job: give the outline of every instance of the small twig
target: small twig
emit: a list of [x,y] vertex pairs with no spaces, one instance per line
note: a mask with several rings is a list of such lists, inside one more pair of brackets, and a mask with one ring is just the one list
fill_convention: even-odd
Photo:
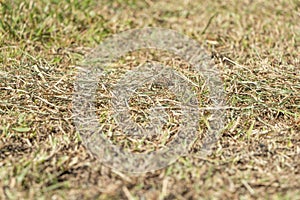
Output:
[[134,200],[134,198],[126,186],[123,186],[122,189],[124,193],[128,200]]
[[244,180],[241,181],[242,183],[245,187],[250,193],[252,195],[256,194],[255,193],[255,192],[249,184]]

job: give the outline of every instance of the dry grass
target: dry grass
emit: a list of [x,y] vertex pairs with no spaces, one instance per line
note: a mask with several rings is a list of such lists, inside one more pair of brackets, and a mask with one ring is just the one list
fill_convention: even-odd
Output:
[[[300,11],[300,4],[298,0],[262,1],[198,1],[142,1],[126,0],[96,2],[87,0],[79,1],[46,1],[0,1],[0,171],[0,199],[194,199],[246,199],[250,198],[269,199],[299,199],[300,173],[300,29],[299,23]],[[194,38],[209,51],[222,73],[227,97],[227,115],[226,128],[215,149],[214,153],[207,158],[200,158],[193,154],[181,158],[175,163],[164,169],[135,177],[112,170],[100,164],[84,147],[72,121],[72,103],[73,85],[76,73],[75,65],[81,62],[86,54],[104,38],[121,31],[146,26],[154,26],[170,28]],[[156,59],[155,55],[142,53],[124,59],[117,63],[111,76],[117,76],[147,60]],[[174,57],[167,60],[159,60],[175,67],[181,64]],[[109,125],[109,111],[104,112],[101,119]],[[108,108],[104,102],[99,101],[99,108]],[[145,105],[133,105],[142,107],[149,104],[144,101]],[[148,116],[141,113],[135,117]],[[157,92],[157,98],[162,97]]]

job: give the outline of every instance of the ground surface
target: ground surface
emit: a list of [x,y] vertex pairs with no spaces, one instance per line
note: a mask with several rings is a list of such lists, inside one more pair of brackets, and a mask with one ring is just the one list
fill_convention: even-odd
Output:
[[[194,199],[246,199],[250,198],[269,199],[300,199],[300,43],[300,2],[296,0],[278,1],[138,1],[77,1],[0,1],[0,164],[0,199]],[[76,66],[103,39],[122,31],[147,26],[171,28],[196,40],[205,47],[220,70],[225,86],[227,109],[226,127],[212,154],[206,158],[198,157],[193,154],[181,158],[174,164],[155,172],[134,176],[116,171],[102,165],[87,151],[74,127],[72,111],[72,103],[73,85],[77,71]],[[119,77],[119,72],[129,69],[146,60],[155,59],[155,54],[137,52],[116,63],[109,79],[102,81],[108,85]],[[137,140],[121,137],[115,137],[112,130],[112,141],[131,149],[136,147]],[[98,111],[104,125],[111,125],[107,109]],[[166,62],[176,67],[176,60],[171,57]],[[107,108],[107,101],[99,102],[99,108]],[[152,96],[159,99],[163,94],[154,91]],[[139,105],[133,102],[132,107],[143,109],[143,105]],[[160,142],[149,142],[145,146],[150,147]]]

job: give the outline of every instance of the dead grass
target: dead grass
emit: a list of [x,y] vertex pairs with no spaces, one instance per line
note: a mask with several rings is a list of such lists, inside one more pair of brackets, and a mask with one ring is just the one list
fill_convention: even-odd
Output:
[[[0,179],[0,199],[180,199],[247,199],[251,198],[266,199],[299,199],[300,134],[300,28],[299,23],[300,5],[298,0],[262,1],[215,1],[211,2],[199,1],[123,1],[88,1],[53,1],[0,1]],[[81,62],[84,56],[104,38],[121,31],[148,26],[170,28],[194,38],[208,50],[221,71],[225,86],[228,105],[226,127],[212,155],[207,158],[200,158],[195,153],[179,159],[176,163],[161,170],[135,177],[112,170],[100,164],[83,146],[72,122],[72,103],[73,85],[76,73],[75,65]],[[150,54],[140,54],[120,61],[111,75],[115,76],[140,64],[138,63],[157,58]],[[170,57],[165,63],[175,67],[181,63]],[[102,115],[104,121],[109,122],[109,113]],[[104,103],[99,100],[99,107],[106,108]]]

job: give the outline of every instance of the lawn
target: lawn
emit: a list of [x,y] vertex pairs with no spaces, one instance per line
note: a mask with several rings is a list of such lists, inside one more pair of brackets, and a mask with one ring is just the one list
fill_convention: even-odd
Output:
[[[98,1],[88,0],[0,1],[0,199],[300,199],[300,13],[300,2],[296,0],[263,1],[259,0],[201,1],[184,0],[177,1],[135,0]],[[209,128],[209,111],[200,109],[199,124],[197,136],[189,148],[189,153],[182,156],[170,165],[159,170],[138,174],[132,174],[107,166],[84,145],[84,139],[75,127],[73,107],[74,84],[81,66],[85,60],[103,40],[124,31],[146,27],[159,27],[173,30],[196,41],[204,48],[217,69],[223,82],[226,105],[224,109],[226,116],[223,128],[216,143],[212,147],[212,152],[206,156],[201,154],[201,138]],[[150,99],[166,107],[169,121],[159,137],[150,138],[125,136],[117,126],[112,114],[110,100],[112,86],[126,73],[145,63],[158,62],[175,69],[194,84],[192,88],[196,94],[201,108],[210,107],[209,90],[205,89],[205,79],[193,73],[188,63],[168,52],[145,49],[138,51],[130,52],[105,68],[105,75],[99,80],[96,107],[98,119],[104,131],[104,136],[113,143],[136,153],[161,148],[171,140],[179,125],[180,111],[177,110],[176,97],[164,87],[143,85],[129,103],[133,110],[131,114],[136,123],[144,124],[149,120]]]

